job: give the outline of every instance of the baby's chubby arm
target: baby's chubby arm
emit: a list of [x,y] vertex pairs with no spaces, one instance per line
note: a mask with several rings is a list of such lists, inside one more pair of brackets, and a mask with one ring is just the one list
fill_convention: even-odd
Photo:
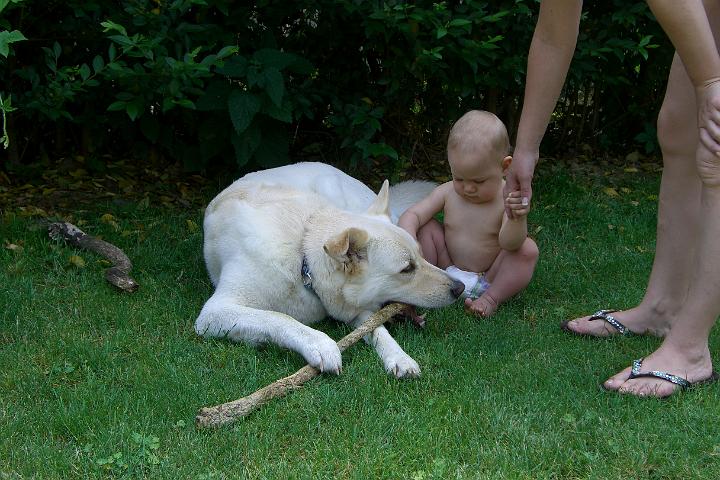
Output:
[[398,225],[409,233],[415,238],[417,238],[417,231],[431,219],[436,214],[444,209],[446,194],[448,187],[452,188],[452,184],[449,182],[436,187],[431,194],[405,211],[399,219]]
[[529,212],[529,204],[523,204],[520,191],[512,191],[505,200],[506,211],[510,209],[513,213],[513,218],[509,218],[505,212],[503,215],[503,219],[499,235],[499,244],[502,249],[510,251],[514,251],[520,248],[527,237],[527,216]]

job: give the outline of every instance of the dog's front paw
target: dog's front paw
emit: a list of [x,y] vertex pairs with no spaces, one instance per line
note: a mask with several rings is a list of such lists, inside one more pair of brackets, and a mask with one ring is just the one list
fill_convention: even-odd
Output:
[[325,334],[321,334],[313,343],[307,345],[303,355],[308,364],[322,372],[329,373],[340,374],[342,369],[342,362],[341,353],[335,341]]
[[420,368],[417,362],[412,358],[406,354],[398,354],[385,358],[384,361],[385,368],[388,373],[393,375],[397,378],[415,378],[420,376]]

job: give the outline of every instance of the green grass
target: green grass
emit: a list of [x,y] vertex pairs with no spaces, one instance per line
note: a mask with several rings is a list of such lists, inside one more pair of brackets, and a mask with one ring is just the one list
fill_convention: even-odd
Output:
[[[31,220],[6,213],[0,221],[0,478],[313,478],[720,478],[720,388],[712,387],[684,393],[665,401],[633,399],[601,391],[599,382],[660,345],[655,338],[594,340],[573,337],[559,331],[559,321],[605,307],[629,307],[641,299],[653,257],[658,174],[572,176],[559,166],[544,169],[536,179],[531,228],[542,252],[535,277],[528,290],[501,308],[492,320],[479,320],[466,315],[458,305],[430,312],[425,330],[420,331],[405,323],[390,327],[401,345],[419,362],[424,372],[419,380],[399,381],[386,375],[376,354],[367,345],[357,345],[346,352],[342,376],[323,376],[285,398],[274,401],[233,426],[215,431],[195,431],[192,420],[198,408],[239,398],[303,366],[300,356],[273,346],[257,349],[244,345],[196,338],[192,323],[211,290],[201,258],[202,232],[187,220],[201,224],[200,213],[98,205],[91,210],[73,212],[74,220],[85,219],[84,230],[119,245],[133,260],[140,290],[132,295],[118,293],[102,280],[103,263],[92,254],[51,241]],[[317,326],[337,339],[349,329],[329,321]],[[81,269],[68,263],[71,255],[80,255],[87,264]],[[119,228],[100,221],[103,213],[113,213]],[[622,195],[611,198],[602,190],[613,185]],[[717,354],[720,342],[716,333],[711,338],[711,350]],[[22,246],[22,250],[2,248],[9,244]]]

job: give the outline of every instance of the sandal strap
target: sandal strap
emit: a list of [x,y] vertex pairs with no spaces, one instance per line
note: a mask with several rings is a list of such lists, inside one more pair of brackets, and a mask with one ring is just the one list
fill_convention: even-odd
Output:
[[590,321],[599,319],[605,321],[613,327],[620,333],[624,335],[631,333],[629,329],[620,322],[613,316],[609,314],[617,310],[609,310],[603,309],[597,311],[591,315],[589,319]]
[[679,386],[684,389],[689,388],[692,384],[687,380],[681,377],[661,371],[640,372],[642,364],[643,358],[632,361],[633,362],[630,375],[627,379],[642,378],[647,377],[656,378],[670,382]]

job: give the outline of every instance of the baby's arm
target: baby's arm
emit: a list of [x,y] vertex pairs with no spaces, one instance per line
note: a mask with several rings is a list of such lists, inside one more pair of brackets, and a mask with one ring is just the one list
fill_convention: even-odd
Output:
[[502,249],[510,251],[514,251],[520,248],[527,236],[527,216],[529,212],[529,205],[522,203],[521,196],[519,191],[514,191],[509,194],[505,201],[506,210],[512,210],[514,217],[509,219],[507,214],[503,214],[503,220],[499,235],[499,244]]
[[397,224],[417,239],[417,231],[424,225],[437,213],[443,210],[445,203],[446,193],[449,183],[445,183],[435,188],[429,196],[412,206],[402,214]]

